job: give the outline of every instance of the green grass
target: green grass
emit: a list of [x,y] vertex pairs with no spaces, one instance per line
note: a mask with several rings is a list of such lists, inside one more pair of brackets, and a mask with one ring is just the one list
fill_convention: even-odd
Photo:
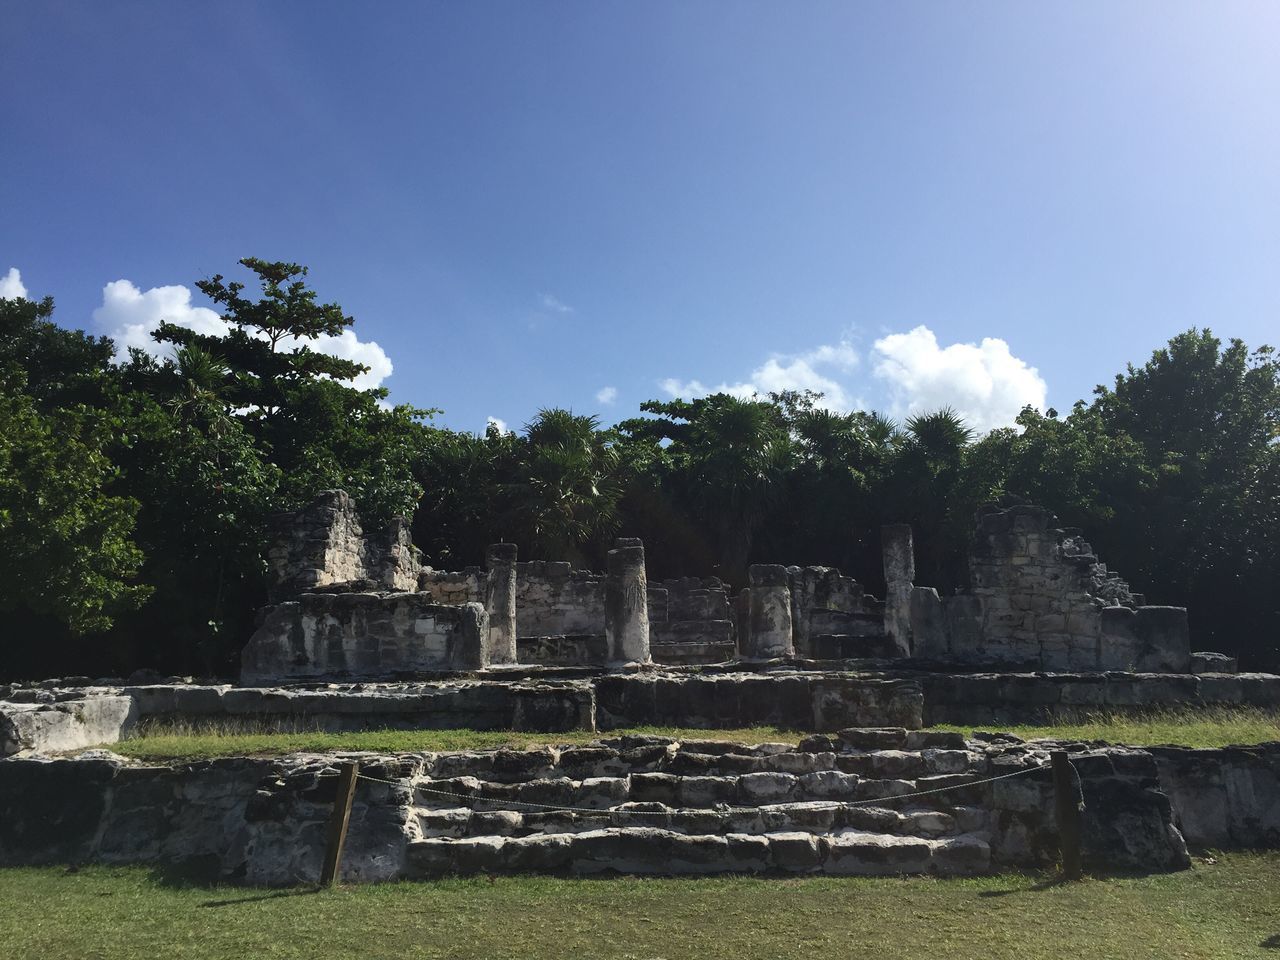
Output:
[[487,878],[363,886],[326,891],[275,891],[169,883],[142,868],[21,868],[0,870],[0,954],[14,960],[169,958],[366,958],[372,960],[547,958],[678,958],[861,958],[1027,960],[1088,957],[1109,960],[1272,957],[1280,946],[1280,853],[1224,855],[1180,874],[1051,885],[1024,874],[972,879],[787,879]]
[[[238,755],[278,755],[301,751],[364,750],[389,753],[525,747],[540,744],[575,744],[624,733],[652,734],[682,738],[709,738],[747,742],[796,742],[803,734],[771,727],[724,730],[702,730],[668,727],[643,727],[597,734],[582,731],[548,734],[464,730],[385,730],[335,733],[265,729],[253,724],[145,725],[134,738],[107,747],[115,752],[141,759],[190,759]],[[942,726],[934,729],[957,730],[969,735],[976,729],[1009,731],[1025,739],[1046,738],[1097,740],[1134,745],[1175,744],[1205,747],[1280,741],[1280,711],[1241,707],[1155,711],[1133,716],[1099,714],[1079,723],[1062,724],[973,727]]]
[[800,734],[771,727],[719,730],[699,730],[669,727],[640,727],[608,732],[571,731],[547,734],[504,731],[448,730],[381,730],[333,733],[314,731],[271,731],[242,725],[159,725],[141,729],[140,735],[105,747],[119,754],[144,759],[189,759],[238,755],[279,755],[292,752],[371,751],[386,753],[433,751],[484,750],[502,747],[524,747],[546,744],[585,744],[602,738],[630,734],[644,734],[683,738],[713,739],[755,743],[767,741],[796,742]]
[[1088,716],[1080,722],[992,727],[941,726],[936,729],[959,730],[967,735],[978,729],[1008,731],[1025,739],[1052,738],[1107,741],[1113,743],[1143,746],[1170,744],[1198,747],[1217,747],[1280,741],[1280,710],[1251,707],[1205,707],[1145,711],[1137,714],[1117,714],[1099,713]]

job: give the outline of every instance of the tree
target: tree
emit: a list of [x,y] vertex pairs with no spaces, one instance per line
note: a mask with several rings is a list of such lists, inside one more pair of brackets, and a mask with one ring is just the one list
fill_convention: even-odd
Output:
[[0,608],[10,611],[25,609],[53,616],[77,634],[108,628],[117,612],[138,607],[152,591],[134,580],[143,556],[130,537],[139,505],[133,498],[111,495],[106,489],[119,472],[106,453],[114,423],[86,408],[66,408],[42,414],[34,400],[21,391],[22,381],[10,373],[0,385]]
[[107,406],[114,383],[114,343],[107,337],[96,338],[57,326],[51,319],[54,309],[53,298],[47,297],[40,301],[0,298],[0,369],[9,371],[11,388],[21,378],[21,390],[43,410],[80,404],[96,407]]
[[91,657],[97,644],[89,637],[145,602],[152,589],[136,579],[143,555],[132,538],[139,503],[116,488],[121,473],[112,456],[122,424],[114,405],[116,393],[111,342],[57,327],[52,321],[53,299],[36,300],[0,299],[0,602],[13,642],[0,649],[0,660],[14,676],[45,671],[47,650],[86,652],[85,663],[101,662]]
[[1100,540],[1121,570],[1138,571],[1156,599],[1188,604],[1194,639],[1199,643],[1239,652],[1255,662],[1280,663],[1277,635],[1280,613],[1274,587],[1280,566],[1280,463],[1280,363],[1269,345],[1251,351],[1236,338],[1224,345],[1208,330],[1191,329],[1173,338],[1139,369],[1130,364],[1111,389],[1099,387],[1089,411],[1102,437],[1131,437],[1151,478],[1141,500],[1126,506]]
[[755,551],[760,558],[784,558],[795,563],[837,566],[864,576],[880,568],[878,545],[887,468],[901,437],[893,423],[876,414],[864,412],[839,413],[820,407],[818,394],[785,392],[769,395],[780,408],[793,443],[794,460],[783,481],[784,493],[774,498],[766,522],[762,524]]
[[722,577],[743,583],[756,535],[782,487],[781,482],[792,464],[794,449],[781,409],[771,401],[717,394],[691,401],[647,401],[640,410],[655,415],[654,419],[631,419],[618,426],[633,441],[651,444],[662,482],[669,495],[701,529]]
[[246,258],[239,262],[256,275],[263,295],[255,300],[244,296],[245,284],[227,281],[220,274],[196,284],[221,309],[228,332],[218,337],[163,322],[154,334],[157,341],[198,348],[225,366],[229,375],[219,396],[252,438],[261,455],[281,471],[280,506],[297,506],[327,487],[346,488],[369,520],[383,523],[395,514],[410,515],[422,491],[412,473],[424,439],[420,421],[434,412],[404,405],[386,409],[386,389],[358,390],[349,384],[368,367],[312,349],[311,340],[339,335],[355,322],[335,303],[322,304],[304,281],[308,269],[292,263]]
[[597,417],[574,414],[566,409],[543,409],[526,425],[517,477],[503,487],[504,517],[517,531],[521,544],[538,556],[582,562],[589,554],[601,560],[608,539],[618,528],[618,503],[622,489],[616,440],[611,431],[601,431]]
[[131,437],[122,458],[129,490],[141,501],[136,536],[147,557],[142,576],[157,589],[151,604],[130,618],[114,640],[128,660],[183,671],[198,668],[206,675],[227,674],[251,624],[254,608],[263,602],[264,552],[267,546],[268,517],[277,507],[282,471],[265,459],[222,395],[231,377],[225,365],[196,345],[179,349],[175,363],[157,364],[144,357],[135,357],[130,376],[148,383],[148,388],[126,394]]
[[484,436],[428,427],[414,467],[414,476],[423,493],[413,519],[413,540],[433,565],[446,570],[482,563],[487,545],[515,537],[517,532],[498,515],[504,491],[519,475],[525,443],[513,433],[503,433],[491,427]]

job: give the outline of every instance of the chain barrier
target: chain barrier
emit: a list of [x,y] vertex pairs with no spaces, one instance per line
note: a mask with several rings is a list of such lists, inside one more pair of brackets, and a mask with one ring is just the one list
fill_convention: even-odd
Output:
[[[375,777],[357,772],[358,779],[402,788],[406,788],[456,801],[461,805],[485,803],[503,807],[523,807],[539,810],[572,813],[603,817],[623,816],[630,817],[650,816],[669,817],[672,811],[621,810],[567,805],[545,804],[519,800],[490,798],[478,795],[464,795],[408,783],[409,777],[394,780]],[[831,801],[848,807],[880,805],[895,801],[911,799],[980,786],[1040,771],[1049,768],[1049,761],[1044,761],[1015,771],[968,782],[947,785],[931,789],[877,798],[868,798],[852,801]],[[748,812],[759,807],[732,807],[715,811],[733,813]],[[339,776],[337,771],[320,773],[321,777]]]

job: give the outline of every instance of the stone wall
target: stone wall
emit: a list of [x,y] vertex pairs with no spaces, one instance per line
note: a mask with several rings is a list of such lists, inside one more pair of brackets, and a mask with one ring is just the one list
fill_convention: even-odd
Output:
[[605,632],[605,575],[588,571],[574,570],[568,562],[524,561],[516,564],[516,620],[518,638],[564,636],[603,636]]
[[1055,516],[1041,507],[1022,505],[1002,509],[988,506],[979,515],[970,564],[970,589],[952,597],[940,598],[934,590],[899,582],[893,609],[894,629],[908,634],[914,657],[1061,671],[1125,670],[1139,672],[1187,672],[1191,663],[1191,649],[1185,608],[1145,605],[1144,598],[1103,565],[1077,531],[1057,528]]
[[1170,707],[1250,706],[1272,709],[1280,707],[1280,676],[1265,674],[1222,675],[1103,673],[939,673],[914,673],[924,687],[924,720],[926,724],[984,725],[1079,721],[1100,713],[1140,713]]
[[916,728],[922,723],[923,699],[920,683],[910,680],[876,679],[853,674],[796,672],[759,674],[734,672],[699,675],[608,675],[596,679],[597,722],[600,729],[647,725],[727,728],[772,725],[794,730],[829,731],[851,726],[883,725]]
[[453,607],[434,603],[428,595],[417,593],[310,593],[266,609],[262,622],[242,652],[242,681],[249,684],[304,679],[355,677],[380,678],[426,671],[481,669],[488,664],[488,617],[482,605],[471,603]]
[[1177,823],[1188,840],[1200,846],[1217,849],[1260,847],[1280,848],[1280,744],[1272,743],[1258,746],[1215,749],[1196,749],[1177,747],[1153,747],[1147,751],[1155,758],[1159,779],[1170,799]]
[[694,578],[690,577],[649,584],[648,605],[652,655],[661,662],[696,663],[719,662],[732,659],[736,652],[735,634],[729,591],[726,585],[717,578]]
[[438,571],[427,568],[420,572],[417,587],[418,591],[423,593],[434,603],[446,605],[461,605],[467,603],[484,603],[486,598],[487,572],[479,567],[468,567],[461,571]]
[[131,697],[118,695],[80,696],[72,694],[56,698],[52,695],[32,702],[6,702],[0,705],[0,757],[27,751],[69,751],[117,741],[131,728],[137,718],[137,709]]
[[746,659],[766,659],[797,656],[810,659],[843,659],[894,656],[896,651],[886,634],[884,606],[864,592],[858,581],[842,575],[838,569],[818,566],[805,567],[759,564],[749,567],[749,585],[738,597],[735,608],[739,654]]
[[296,511],[279,514],[271,520],[276,539],[268,551],[269,592],[273,599],[284,599],[310,589],[341,583],[369,581],[373,587],[389,590],[416,590],[420,563],[418,552],[412,545],[409,523],[402,518],[395,518],[384,532],[368,535],[363,528],[354,501],[343,490],[322,491],[312,502]]
[[19,759],[0,762],[0,865],[203,862],[224,880],[266,885],[303,885],[317,881],[341,762],[357,761],[359,773],[340,878],[347,882],[503,872],[592,873],[979,874],[1012,866],[1048,866],[1058,858],[1053,786],[1046,764],[1050,750],[1065,749],[1079,774],[1084,865],[1097,871],[1163,871],[1190,866],[1187,846],[1228,848],[1280,846],[1280,745],[1204,750],[1111,748],[983,734],[967,741],[955,733],[853,728],[792,743],[740,744],[712,740],[624,737],[566,747],[393,755],[297,755],[275,759],[233,758],[168,766],[133,762],[105,753],[73,759]]
[[883,605],[867,594],[857,580],[843,575],[837,568],[814,566],[804,567],[792,566],[787,568],[791,598],[793,642],[797,656],[818,659],[838,659],[893,656],[896,651],[886,641]]
[[[739,727],[762,723],[807,730],[843,725],[995,724],[1077,720],[1090,714],[1140,712],[1169,707],[1247,706],[1280,709],[1280,675],[1189,675],[1104,673],[1082,674],[956,674],[890,670],[859,674],[781,667],[757,673],[728,665],[622,674],[531,667],[510,672],[507,679],[460,679],[391,683],[330,683],[284,687],[235,687],[228,684],[78,685],[86,681],[54,681],[31,687],[0,686],[0,745],[5,752],[62,750],[115,742],[138,721],[239,722],[293,729],[461,728],[551,731],[655,723],[680,726]],[[561,653],[524,651],[522,659],[605,660],[604,638],[588,638],[595,646],[584,651],[573,638],[543,638],[526,644],[572,644],[576,649]]]

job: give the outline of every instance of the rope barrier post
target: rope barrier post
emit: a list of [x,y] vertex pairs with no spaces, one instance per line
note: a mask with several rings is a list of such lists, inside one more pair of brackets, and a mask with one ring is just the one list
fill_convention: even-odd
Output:
[[1052,751],[1051,758],[1057,824],[1060,841],[1062,877],[1067,880],[1079,880],[1082,874],[1081,850],[1080,802],[1077,793],[1075,772],[1066,751]]
[[320,883],[322,887],[331,887],[337,882],[357,781],[358,764],[353,761],[341,763],[333,810],[329,824],[325,856],[322,869]]

